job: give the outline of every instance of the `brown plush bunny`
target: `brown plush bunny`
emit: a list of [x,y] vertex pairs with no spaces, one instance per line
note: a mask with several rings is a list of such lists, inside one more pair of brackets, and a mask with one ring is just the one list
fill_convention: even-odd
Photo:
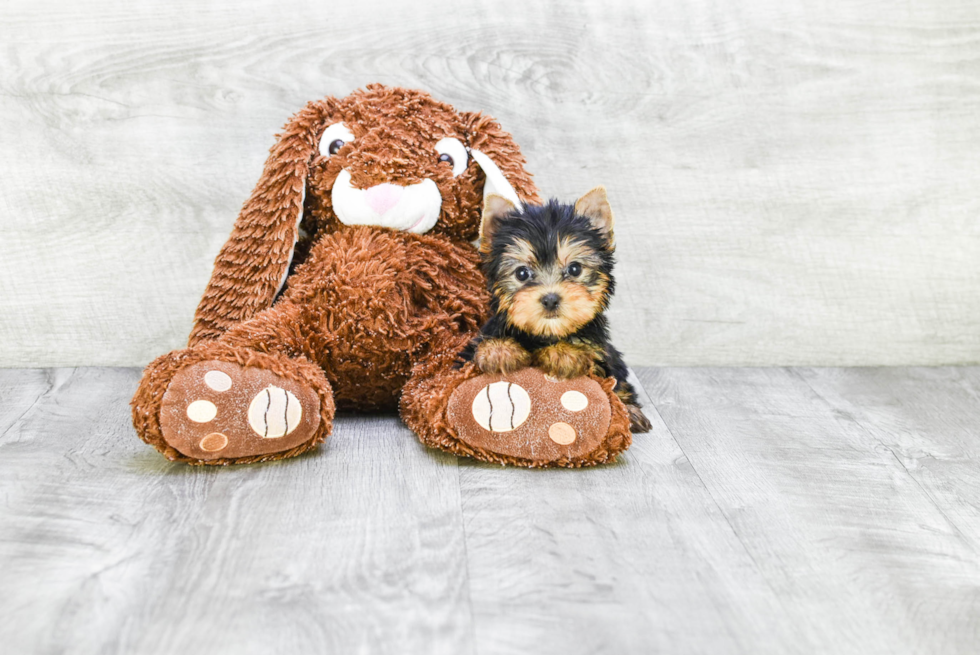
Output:
[[[195,464],[246,463],[294,456],[321,443],[330,432],[335,408],[364,412],[401,406],[403,419],[429,445],[480,459],[531,466],[576,466],[604,462],[629,445],[628,418],[609,381],[587,378],[552,382],[531,368],[506,383],[528,395],[528,413],[511,441],[491,423],[482,428],[475,408],[498,392],[499,384],[470,367],[453,370],[454,357],[487,317],[488,296],[473,241],[478,235],[484,193],[500,194],[516,204],[539,200],[518,147],[494,120],[478,113],[460,112],[420,91],[371,85],[342,99],[327,98],[310,103],[291,119],[273,147],[261,177],[216,260],[213,275],[197,311],[188,347],[163,356],[148,365],[131,405],[137,435],[169,458]],[[552,407],[567,390],[579,390],[589,398],[589,409],[570,419]],[[562,444],[548,436],[548,427],[559,419],[577,426],[574,441]]]

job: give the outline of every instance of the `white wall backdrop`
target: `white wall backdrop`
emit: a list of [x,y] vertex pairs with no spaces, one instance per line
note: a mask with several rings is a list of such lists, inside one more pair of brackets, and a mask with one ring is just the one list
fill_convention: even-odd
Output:
[[505,0],[482,2],[242,2],[56,2],[6,0],[0,14],[0,366],[139,365],[184,342],[215,255],[258,175],[277,129],[308,100],[375,82],[423,88],[465,110],[484,109],[515,134],[544,193],[568,199],[604,182],[617,213],[620,292],[611,311],[616,341],[633,365],[676,364],[930,364],[980,361],[980,5],[974,0],[805,2],[801,0],[639,0],[633,3]]

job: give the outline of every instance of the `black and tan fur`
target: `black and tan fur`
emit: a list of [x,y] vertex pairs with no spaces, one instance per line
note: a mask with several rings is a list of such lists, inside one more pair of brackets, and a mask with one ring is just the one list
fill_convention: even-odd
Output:
[[641,410],[621,355],[609,342],[608,324],[604,313],[615,286],[612,271],[614,261],[613,216],[603,187],[597,187],[571,205],[552,200],[544,206],[529,205],[520,210],[504,198],[489,195],[485,204],[481,229],[481,257],[490,292],[492,315],[479,334],[460,355],[462,361],[474,361],[483,372],[507,374],[532,364],[555,378],[568,379],[592,373],[616,379],[615,393],[628,408],[632,432],[647,432],[651,425]]

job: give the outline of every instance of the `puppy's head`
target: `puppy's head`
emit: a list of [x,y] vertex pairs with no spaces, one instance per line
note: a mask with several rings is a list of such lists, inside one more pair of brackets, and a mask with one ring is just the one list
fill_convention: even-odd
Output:
[[605,309],[614,289],[613,268],[613,215],[603,186],[586,193],[573,207],[553,200],[543,206],[528,206],[520,209],[504,198],[490,195],[485,203],[481,227],[481,252],[488,281],[497,310],[505,315],[509,324],[530,334],[559,339],[573,334]]

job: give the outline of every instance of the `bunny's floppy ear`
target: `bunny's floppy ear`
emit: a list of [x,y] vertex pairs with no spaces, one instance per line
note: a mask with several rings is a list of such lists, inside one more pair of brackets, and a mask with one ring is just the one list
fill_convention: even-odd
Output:
[[525,160],[510,134],[504,131],[494,119],[476,112],[463,112],[461,116],[465,122],[470,148],[470,154],[480,167],[485,176],[483,195],[485,200],[491,195],[502,197],[518,207],[528,202],[540,202],[538,191],[531,178],[524,168]]
[[318,134],[337,102],[329,98],[310,103],[289,121],[270,152],[261,177],[237,218],[231,235],[216,257],[213,273],[195,314],[195,321],[189,341],[190,347],[203,340],[216,338],[230,327],[253,316],[271,305],[287,274],[298,233],[298,223],[302,215],[306,181],[311,161],[316,153]]
[[514,206],[521,206],[522,202],[515,190],[498,167],[489,156],[478,150],[471,149],[470,154],[478,164],[485,175],[484,193],[483,195],[485,204],[491,196],[507,200]]

